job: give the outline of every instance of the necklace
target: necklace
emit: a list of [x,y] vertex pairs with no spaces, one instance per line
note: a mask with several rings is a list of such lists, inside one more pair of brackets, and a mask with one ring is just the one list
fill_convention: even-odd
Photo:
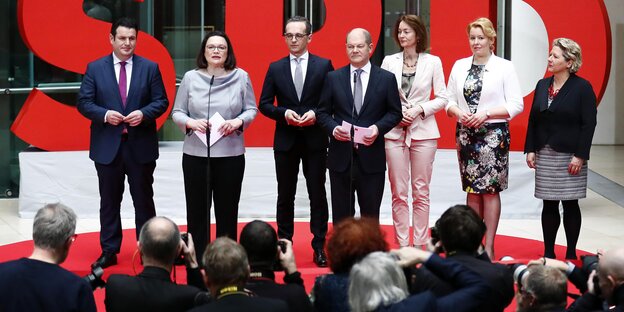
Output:
[[410,65],[410,64],[406,62],[405,57],[403,63],[405,67],[410,68],[414,68],[416,67],[418,62],[419,54],[416,54],[416,59],[413,64]]
[[548,95],[549,99],[554,99],[554,98],[558,93],[560,90],[560,88],[556,89],[553,87],[554,83],[550,85],[548,89]]

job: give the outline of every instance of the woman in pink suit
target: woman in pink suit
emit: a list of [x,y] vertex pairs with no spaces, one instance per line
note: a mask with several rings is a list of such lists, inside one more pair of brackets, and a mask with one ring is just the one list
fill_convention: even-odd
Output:
[[[411,184],[412,195],[413,245],[420,247],[426,243],[428,238],[429,203],[429,189],[434,159],[437,148],[437,140],[440,136],[434,114],[446,106],[447,100],[443,69],[439,57],[424,53],[428,48],[428,38],[425,26],[416,15],[402,15],[395,24],[393,33],[395,40],[400,47],[401,52],[385,57],[381,67],[396,75],[402,106],[403,119],[397,126],[385,135],[385,148],[392,194],[392,210],[396,239],[400,246],[409,246],[410,237],[410,206],[408,202],[408,193]],[[430,97],[433,88],[434,98]]]

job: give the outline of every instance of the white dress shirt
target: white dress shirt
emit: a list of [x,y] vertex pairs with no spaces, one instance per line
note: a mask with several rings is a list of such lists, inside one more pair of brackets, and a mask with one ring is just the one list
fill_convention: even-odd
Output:
[[[299,57],[302,70],[303,84],[304,85],[305,85],[305,81],[309,56],[309,52],[307,50],[304,54]],[[294,83],[295,75],[295,73],[297,62],[295,61],[296,57],[290,53],[290,57],[291,77]]]
[[[362,99],[363,103],[366,96],[366,94],[369,78],[370,77],[371,65],[370,60],[365,66],[361,67],[362,71],[360,75],[360,77],[362,85]],[[352,95],[354,91],[354,81],[353,79],[355,71],[357,68],[352,65],[350,65],[350,82],[352,90]]]
[[[126,78],[127,76],[126,83],[127,83],[126,88],[126,97],[129,90],[132,74],[133,56],[131,56],[126,62],[125,68],[126,70]],[[113,53],[113,59],[114,67],[117,83],[119,83],[120,70],[121,66],[120,64],[121,60]]]

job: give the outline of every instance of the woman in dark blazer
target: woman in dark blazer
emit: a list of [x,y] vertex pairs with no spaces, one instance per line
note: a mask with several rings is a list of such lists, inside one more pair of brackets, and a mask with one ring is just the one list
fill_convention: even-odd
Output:
[[596,122],[596,97],[590,83],[576,74],[582,63],[581,47],[575,42],[566,38],[554,39],[548,61],[548,71],[552,72],[553,76],[540,80],[537,84],[529,119],[525,147],[527,165],[535,170],[535,197],[543,200],[542,225],[544,240],[544,257],[556,258],[554,251],[555,238],[560,224],[559,201],[563,204],[563,220],[567,244],[566,259],[576,259],[576,244],[580,233],[581,217],[578,199],[586,197],[587,177],[587,164]]

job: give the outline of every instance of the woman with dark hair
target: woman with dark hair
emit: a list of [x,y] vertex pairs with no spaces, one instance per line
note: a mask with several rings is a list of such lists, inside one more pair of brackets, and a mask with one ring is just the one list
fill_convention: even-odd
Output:
[[535,197],[543,200],[542,223],[544,242],[544,257],[555,258],[554,247],[557,232],[561,222],[559,207],[560,200],[563,207],[563,221],[567,244],[566,259],[576,259],[576,248],[581,226],[581,215],[578,199],[586,197],[587,179],[587,162],[597,121],[596,97],[590,83],[576,74],[582,63],[581,47],[575,42],[566,38],[557,38],[553,42],[551,51],[548,58],[548,71],[554,75],[543,79],[537,83],[529,119],[525,144],[526,162],[529,167],[535,169]]
[[[429,197],[429,187],[437,145],[437,140],[440,136],[434,115],[447,104],[446,89],[441,61],[438,57],[424,52],[428,49],[428,38],[425,26],[416,15],[403,15],[396,21],[393,33],[395,41],[399,45],[401,52],[385,57],[381,67],[396,75],[402,107],[402,122],[385,135],[385,147],[388,166],[388,173],[392,194],[392,212],[396,241],[402,247],[410,245],[410,218],[413,222],[413,245],[421,248],[427,243],[430,202]],[[408,196],[411,187],[412,199],[411,212]],[[430,98],[433,90],[434,98]]]
[[467,193],[467,205],[476,211],[486,224],[485,250],[490,258],[494,258],[494,242],[501,212],[500,192],[508,188],[509,154],[510,138],[509,121],[523,111],[523,100],[519,83],[513,63],[494,54],[496,32],[491,21],[486,18],[479,18],[467,25],[467,32],[472,55],[455,62],[450,75],[447,89],[449,102],[446,107],[447,114],[457,119],[456,130],[456,141],[463,190]]
[[[238,208],[245,165],[243,130],[248,127],[257,114],[254,92],[248,73],[237,67],[232,45],[226,34],[221,31],[214,31],[207,34],[203,40],[197,58],[197,68],[186,72],[178,90],[172,114],[173,120],[185,134],[182,163],[184,178],[188,230],[196,241],[197,253],[201,255],[210,239],[210,211],[211,203],[214,199],[217,237],[227,236],[236,241]],[[225,121],[216,130],[222,137],[209,148],[194,132],[209,134],[211,126],[209,119],[219,113]]]
[[377,251],[388,251],[388,245],[385,239],[385,234],[381,229],[377,221],[373,219],[367,218],[356,219],[352,218],[348,218],[343,220],[334,227],[330,235],[326,246],[329,266],[333,274],[328,274],[317,277],[311,295],[314,307],[316,311],[325,311],[332,312],[345,311],[350,311],[348,299],[349,273],[353,265],[362,259],[370,253]]

